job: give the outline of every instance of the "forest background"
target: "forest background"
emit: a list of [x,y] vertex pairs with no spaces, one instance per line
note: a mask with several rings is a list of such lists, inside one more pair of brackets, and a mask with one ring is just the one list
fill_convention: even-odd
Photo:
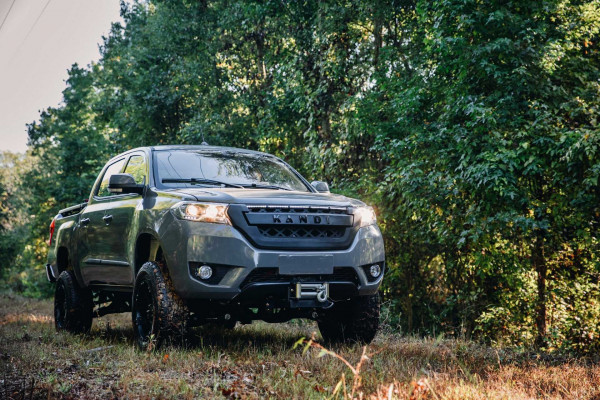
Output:
[[386,322],[403,333],[460,336],[495,344],[593,352],[600,348],[600,273],[598,236],[600,225],[600,121],[600,1],[394,0],[390,1],[200,0],[168,1],[152,0],[121,4],[124,23],[114,25],[102,42],[100,60],[86,67],[72,65],[60,107],[46,109],[28,127],[29,141],[27,154],[0,153],[0,270],[4,287],[34,297],[51,296],[53,287],[45,279],[44,265],[48,247],[48,226],[59,209],[86,200],[95,177],[106,161],[119,152],[142,145],[207,143],[267,151],[283,158],[308,178],[327,180],[335,192],[360,198],[375,206],[386,243],[388,272],[382,288]]

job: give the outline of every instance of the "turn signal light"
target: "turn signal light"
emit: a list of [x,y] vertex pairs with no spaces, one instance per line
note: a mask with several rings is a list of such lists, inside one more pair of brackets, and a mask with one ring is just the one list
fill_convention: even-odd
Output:
[[51,246],[53,236],[55,228],[55,219],[53,219],[51,223],[49,228],[50,230],[50,237],[48,243],[49,246]]

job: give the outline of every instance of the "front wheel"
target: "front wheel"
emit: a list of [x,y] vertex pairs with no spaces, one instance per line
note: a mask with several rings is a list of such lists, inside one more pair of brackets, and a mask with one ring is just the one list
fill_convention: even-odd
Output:
[[360,296],[353,299],[335,304],[329,312],[322,319],[318,321],[318,326],[324,340],[328,342],[357,342],[363,344],[367,344],[371,342],[375,336],[379,328],[380,308],[380,299],[378,294],[366,296]]
[[92,325],[93,313],[93,303],[92,294],[89,289],[80,287],[71,271],[63,271],[59,276],[56,283],[54,305],[55,327],[57,331],[63,330],[72,333],[86,333],[90,331]]
[[142,266],[137,275],[133,292],[132,319],[134,334],[138,347],[143,350],[151,350],[160,347],[167,339],[179,343],[185,338],[188,319],[187,309],[181,300],[174,292],[157,264],[153,262],[147,262]]

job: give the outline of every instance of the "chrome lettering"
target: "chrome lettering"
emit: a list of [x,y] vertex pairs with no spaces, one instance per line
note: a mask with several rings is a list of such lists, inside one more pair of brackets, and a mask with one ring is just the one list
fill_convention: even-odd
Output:
[[280,216],[279,214],[274,214],[273,217],[273,222],[276,223],[281,223]]

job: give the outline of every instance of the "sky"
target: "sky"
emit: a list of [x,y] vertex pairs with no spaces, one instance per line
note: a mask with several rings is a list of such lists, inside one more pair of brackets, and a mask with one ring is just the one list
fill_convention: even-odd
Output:
[[84,67],[100,58],[98,45],[102,42],[102,36],[109,33],[111,22],[122,21],[119,15],[120,5],[119,0],[0,0],[0,151],[25,152],[27,140],[26,124],[38,119],[40,111],[49,107],[56,107],[61,103],[67,72],[74,62]]

